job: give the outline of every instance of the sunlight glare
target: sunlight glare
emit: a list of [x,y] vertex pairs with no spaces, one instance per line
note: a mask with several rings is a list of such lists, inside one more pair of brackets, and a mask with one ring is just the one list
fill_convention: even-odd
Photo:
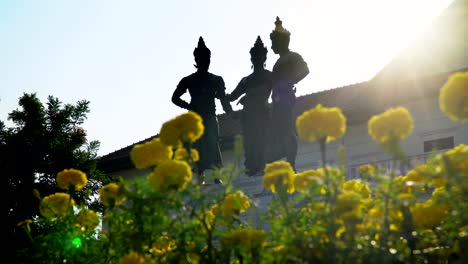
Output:
[[[314,75],[316,86],[329,87],[337,87],[341,84],[329,83],[332,77],[320,73],[346,72],[342,79],[347,79],[346,83],[355,83],[369,80],[399,52],[409,46],[446,7],[453,1],[451,0],[370,0],[342,1],[333,0],[329,1],[312,1],[304,13],[311,12],[306,18],[302,17],[300,25],[301,34],[306,34],[305,43],[296,49],[304,50],[304,56],[319,57],[322,64],[316,65],[311,62],[312,72],[317,72]],[[317,31],[324,32],[320,39],[314,38],[313,32]],[[321,9],[322,13],[312,11]],[[335,14],[329,17],[324,14]]]

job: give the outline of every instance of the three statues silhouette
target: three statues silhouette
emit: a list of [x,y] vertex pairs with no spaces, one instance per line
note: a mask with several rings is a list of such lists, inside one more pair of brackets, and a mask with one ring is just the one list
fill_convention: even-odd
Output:
[[[241,114],[241,123],[245,153],[245,167],[247,175],[251,176],[261,174],[266,163],[285,158],[295,169],[295,161],[297,153],[297,140],[293,110],[295,102],[295,85],[310,73],[307,64],[299,54],[289,50],[290,32],[282,27],[282,22],[277,16],[274,30],[269,34],[272,43],[271,50],[280,56],[274,65],[272,71],[265,69],[268,50],[264,45],[260,37],[257,38],[254,45],[250,50],[253,72],[249,75],[242,78],[231,94],[226,94],[226,88],[222,77],[213,74],[208,71],[210,63],[211,52],[206,46],[204,40],[200,36],[198,44],[193,53],[198,71],[181,79],[172,96],[172,102],[179,107],[198,113],[203,119],[205,130],[204,134],[193,146],[199,151],[200,159],[196,164],[196,171],[202,178],[205,170],[223,166],[219,143],[219,133],[216,109],[215,99],[220,100],[223,110],[228,114],[233,112],[230,102],[236,101],[243,106]],[[189,103],[180,98],[188,91],[191,98]],[[267,102],[271,96],[272,103]]]

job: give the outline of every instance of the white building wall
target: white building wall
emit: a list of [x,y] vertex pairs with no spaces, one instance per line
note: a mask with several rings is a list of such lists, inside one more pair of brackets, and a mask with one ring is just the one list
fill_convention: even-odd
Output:
[[[401,105],[409,110],[414,120],[414,129],[407,139],[402,142],[402,146],[407,156],[416,163],[421,163],[431,152],[424,152],[424,142],[442,138],[453,137],[454,146],[461,144],[468,144],[468,123],[457,122],[450,119],[440,111],[437,97],[433,97],[412,101],[406,104]],[[368,133],[367,126],[367,122],[358,124],[348,125],[346,133],[343,137],[331,143],[327,144],[327,164],[332,165],[338,165],[338,157],[337,152],[340,145],[345,146],[346,159],[348,170],[348,177],[352,178],[357,176],[353,169],[363,164],[374,162],[385,164],[390,162],[392,158],[389,154],[385,153],[377,143],[373,141]],[[314,168],[321,166],[321,156],[318,142],[307,142],[300,140],[296,164],[297,171],[301,171]],[[232,150],[222,152],[224,163],[230,163],[233,157]]]

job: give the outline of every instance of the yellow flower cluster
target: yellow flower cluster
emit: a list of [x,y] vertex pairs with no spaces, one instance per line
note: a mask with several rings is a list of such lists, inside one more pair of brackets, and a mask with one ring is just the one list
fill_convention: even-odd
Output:
[[[189,157],[188,152],[186,148],[181,147],[176,149],[174,156],[174,159],[184,161],[189,161]],[[195,162],[199,160],[199,152],[195,149],[192,148],[190,152],[192,161]]]
[[358,209],[360,209],[359,208],[361,204],[362,196],[358,193],[351,191],[347,192],[345,192],[338,195],[337,199],[336,208],[337,212],[342,213],[340,214],[354,211]]
[[226,248],[237,247],[243,247],[247,249],[258,248],[264,245],[266,238],[266,234],[263,230],[255,229],[239,229],[230,232],[225,235],[221,238],[221,242],[222,246]]
[[69,194],[65,193],[56,193],[51,195],[50,195],[43,198],[40,204],[40,213],[46,218],[53,218],[62,217],[66,215],[67,213],[76,202],[71,198]]
[[121,205],[126,199],[125,195],[124,194],[124,190],[122,186],[116,183],[109,183],[101,188],[99,191],[100,199],[101,203],[106,206],[109,207]]
[[397,177],[393,179],[393,182],[397,184],[395,186],[400,193],[412,193],[416,191],[424,191],[424,184],[427,180],[427,177],[424,176],[428,174],[428,168],[426,164],[424,164],[416,167],[409,171],[406,175]]
[[265,175],[263,177],[263,187],[266,189],[271,191],[275,193],[281,188],[285,187],[288,193],[293,193],[295,189],[294,188],[294,182],[295,174],[293,169],[289,162],[283,161],[275,161],[277,162],[270,163],[266,165],[264,171]]
[[135,144],[130,153],[130,157],[133,163],[137,169],[145,169],[158,164],[167,160],[171,159],[173,152],[171,147],[166,145],[161,142],[159,138],[155,138],[150,141],[140,144]]
[[77,225],[83,230],[94,230],[98,225],[100,221],[99,217],[94,210],[83,210],[78,213],[77,220]]
[[365,164],[358,167],[357,170],[361,175],[369,176],[374,175],[375,171],[375,167],[372,165],[368,164]]
[[145,260],[144,256],[143,256],[136,252],[132,252],[120,258],[119,263],[120,264],[146,264],[146,260]]
[[246,195],[241,191],[237,191],[237,192],[226,195],[220,209],[224,215],[229,215],[238,214],[246,211],[250,206],[250,201]]
[[405,177],[404,175],[404,180],[408,182],[410,181],[413,182],[423,182],[425,179],[424,175],[424,171],[426,170],[427,165],[425,164],[423,164],[409,171]]
[[448,80],[440,90],[439,99],[439,104],[441,111],[445,113],[449,118],[455,121],[465,122],[468,121],[468,72],[459,72],[451,75]]
[[362,198],[366,199],[371,197],[371,191],[367,184],[365,184],[358,180],[352,179],[354,180],[350,180],[343,183],[342,187],[343,191],[354,192],[355,192],[361,195]]
[[327,143],[337,139],[343,136],[346,130],[346,119],[340,108],[334,107],[330,108],[324,107],[319,103],[316,107],[301,114],[296,120],[296,125],[298,136],[302,139],[308,141],[316,141],[324,139]]
[[164,144],[172,146],[177,147],[181,145],[181,143],[192,143],[196,141],[203,135],[204,131],[204,127],[202,118],[195,112],[189,111],[189,112],[178,116],[175,118],[164,123],[160,131],[160,136],[161,140]]
[[85,173],[79,170],[73,169],[65,169],[57,174],[56,180],[57,182],[58,187],[62,189],[67,190],[71,188],[75,190],[81,190],[87,183],[87,177]]
[[393,140],[404,140],[412,131],[414,127],[412,117],[407,109],[403,107],[398,107],[396,108],[391,108],[381,114],[373,116],[371,118],[368,122],[368,132],[373,139],[375,141],[379,143],[384,144],[391,142]]
[[440,224],[445,218],[448,214],[448,209],[447,205],[439,204],[434,203],[432,199],[431,199],[423,203],[418,203],[414,205],[411,209],[413,223],[417,226],[421,226],[427,228],[432,228]]
[[299,192],[307,192],[312,188],[316,186],[319,186],[323,184],[323,180],[322,179],[323,175],[324,174],[319,171],[315,170],[307,170],[297,174],[296,175],[294,179],[294,185],[295,189]]
[[150,185],[154,191],[159,192],[163,192],[168,191],[175,190],[179,191],[184,189],[189,181],[192,179],[192,171],[190,167],[187,163],[183,161],[173,160],[167,160],[156,167],[152,173],[147,178]]
[[452,166],[461,172],[466,173],[468,173],[468,145],[462,144],[461,144],[456,147],[450,150],[449,150],[442,155],[449,160],[450,166]]

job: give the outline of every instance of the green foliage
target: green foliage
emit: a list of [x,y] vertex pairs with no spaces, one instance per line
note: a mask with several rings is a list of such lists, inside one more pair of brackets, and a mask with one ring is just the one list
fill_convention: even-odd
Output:
[[[2,174],[7,178],[6,192],[7,210],[7,228],[11,244],[20,247],[25,245],[26,238],[22,236],[23,231],[18,229],[17,223],[26,219],[32,219],[38,215],[39,196],[46,196],[57,191],[55,180],[56,174],[60,171],[67,168],[76,168],[86,172],[91,183],[83,190],[74,194],[74,199],[98,210],[100,206],[96,201],[86,200],[89,195],[96,194],[104,178],[102,173],[96,169],[96,159],[99,146],[99,141],[87,142],[85,132],[81,126],[84,122],[89,111],[89,102],[84,100],[78,102],[74,105],[70,104],[63,104],[56,98],[49,96],[46,105],[42,104],[35,94],[24,94],[19,100],[20,109],[15,110],[10,113],[8,119],[13,122],[14,127],[6,127],[4,123],[0,121],[0,154]],[[39,228],[32,232],[42,232]]]
[[[250,197],[251,212],[260,211],[261,223],[254,223],[242,217],[243,202],[239,199],[232,200],[229,207],[238,209],[223,214],[228,196],[238,191],[231,181],[239,174],[240,167],[232,165],[215,171],[210,177],[221,178],[223,185],[201,185],[192,180],[183,191],[169,190],[154,193],[144,175],[133,180],[121,180],[117,183],[123,190],[119,195],[126,197],[125,203],[108,207],[102,216],[103,230],[81,232],[75,228],[76,214],[72,212],[63,219],[38,219],[33,225],[51,225],[50,232],[32,238],[35,246],[20,254],[26,262],[117,263],[132,253],[149,263],[428,263],[455,263],[466,260],[467,249],[468,225],[466,196],[468,191],[466,180],[468,176],[463,160],[468,150],[467,146],[461,145],[454,150],[434,155],[424,166],[415,168],[404,177],[396,177],[395,173],[384,174],[377,169],[367,180],[345,180],[342,170],[333,167],[321,168],[314,171],[324,179],[301,193],[288,194],[286,186],[279,181],[277,191],[265,211],[255,206],[254,197]],[[430,204],[430,209],[418,214],[416,207],[423,204]],[[442,186],[433,186],[433,179],[442,179]],[[266,227],[263,234],[256,230],[259,224]],[[374,186],[371,191],[365,186]]]

